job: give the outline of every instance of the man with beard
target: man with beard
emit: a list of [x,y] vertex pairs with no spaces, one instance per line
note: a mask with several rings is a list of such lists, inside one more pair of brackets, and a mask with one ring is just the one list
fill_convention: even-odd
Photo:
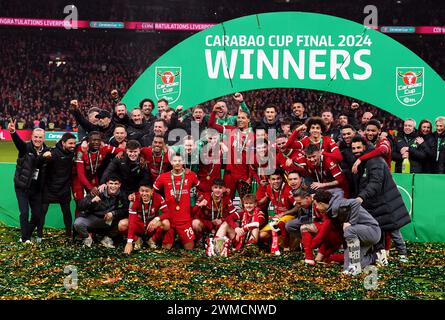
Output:
[[134,108],[131,113],[131,118],[130,123],[127,130],[127,135],[129,140],[136,140],[142,143],[143,137],[144,136],[148,134],[149,134],[150,128],[148,127],[148,123],[144,121],[144,119],[142,115],[141,109],[137,108]]
[[151,147],[145,147],[141,149],[141,155],[145,161],[149,170],[150,176],[152,181],[156,181],[160,174],[167,172],[171,170],[169,153],[164,141],[164,136],[155,136]]
[[148,123],[150,128],[151,128],[156,118],[152,113],[154,107],[154,103],[153,100],[146,98],[142,100],[141,100],[139,104],[139,107],[142,111],[144,120]]
[[[17,165],[14,177],[14,185],[20,214],[21,242],[31,244],[31,235],[30,230],[38,225],[42,210],[41,203],[41,199],[42,195],[41,190],[43,179],[41,172],[43,161],[38,157],[49,149],[44,143],[45,133],[43,129],[37,128],[32,131],[31,141],[25,143],[16,132],[16,121],[11,119],[8,125],[8,129],[11,135],[13,141],[18,151]],[[29,210],[31,207],[31,220],[29,220]]]
[[78,124],[82,126],[85,130],[88,133],[93,131],[97,131],[103,133],[103,138],[107,141],[112,137],[115,126],[115,123],[111,121],[111,116],[109,112],[105,110],[102,110],[94,117],[99,120],[97,124],[92,123],[83,117],[79,109],[79,104],[77,100],[71,100],[70,105],[70,110],[75,118]]
[[[382,157],[370,157],[359,164],[357,175],[353,176],[357,192],[354,196],[359,202],[377,221],[382,231],[382,237],[378,245],[378,249],[380,250],[379,263],[383,265],[387,265],[385,246],[385,233],[398,230],[402,227],[410,222],[410,217],[401,195],[393,178],[387,164]],[[366,140],[360,136],[355,136],[352,141],[352,150],[357,159],[361,158],[368,153],[367,144]]]
[[[71,173],[73,169],[74,152],[76,145],[76,137],[70,133],[64,133],[60,141],[50,151],[46,151],[43,155],[46,161],[42,203],[42,214],[37,229],[38,236],[37,241],[40,242],[43,236],[43,229],[48,208],[50,203],[59,203],[63,216],[65,228],[65,237],[70,238],[72,234],[71,230],[72,226],[72,217],[70,208],[71,194]],[[30,228],[31,235],[34,228]]]
[[93,240],[89,232],[94,231],[106,234],[101,241],[102,245],[107,248],[114,248],[114,246],[112,238],[118,235],[118,224],[120,220],[127,217],[128,213],[128,202],[127,197],[124,192],[120,189],[121,185],[121,180],[117,177],[110,176],[107,180],[105,190],[95,195],[91,193],[79,201],[79,205],[80,215],[75,219],[74,228],[81,236],[85,246],[91,247]]
[[327,110],[322,112],[322,119],[324,123],[326,128],[323,134],[324,136],[328,136],[333,140],[336,142],[339,140],[340,136],[340,131],[338,128],[334,127],[334,119],[333,114],[331,111]]
[[112,116],[112,120],[116,125],[118,124],[126,126],[128,126],[130,119],[128,115],[127,109],[125,104],[123,103],[117,103],[114,109],[114,112]]
[[298,123],[304,123],[308,119],[308,115],[305,112],[305,107],[303,103],[301,102],[293,102],[291,107],[292,111],[291,115],[292,123],[293,126],[297,124]]
[[128,116],[126,105],[124,103],[118,102],[120,103],[117,103],[114,109],[114,112],[112,116],[112,121],[117,125],[123,125],[128,126],[130,121],[130,119]]
[[[99,123],[99,119],[96,118],[96,117],[99,113],[101,110],[102,109],[95,107],[93,107],[89,109],[87,113],[88,121],[93,124],[96,125]],[[87,136],[88,132],[80,125],[78,125],[78,141],[83,141],[86,136]]]
[[343,126],[341,130],[341,134],[342,138],[338,143],[341,152],[344,159],[340,162],[340,166],[347,179],[349,186],[350,193],[354,193],[353,189],[351,169],[356,160],[351,148],[352,139],[357,133],[352,125],[346,124],[348,125]]
[[[342,129],[342,128],[348,125],[350,125],[349,122],[348,116],[347,114],[343,112],[344,113],[340,113],[338,119],[338,125],[340,132]],[[340,139],[341,137],[341,132],[340,134]]]
[[404,159],[408,159],[410,163],[410,173],[422,173],[422,162],[426,160],[427,154],[425,148],[425,144],[418,144],[417,139],[418,135],[415,129],[416,124],[414,119],[408,119],[404,121],[404,126],[403,131],[398,133],[396,139],[395,147],[392,152],[392,158],[395,162],[395,172],[402,173],[402,163]]
[[391,144],[387,138],[381,136],[381,125],[379,121],[375,119],[370,119],[366,126],[365,135],[366,140],[374,145],[374,149],[371,151],[366,153],[356,160],[351,170],[352,173],[354,174],[358,172],[358,167],[362,161],[368,160],[373,157],[382,157],[388,165],[388,168],[391,168],[391,156],[392,152]]
[[436,123],[436,132],[433,133],[433,142],[432,149],[435,153],[435,158],[434,156],[435,164],[433,171],[435,173],[445,173],[445,117],[441,116],[441,117],[436,118],[435,125]]

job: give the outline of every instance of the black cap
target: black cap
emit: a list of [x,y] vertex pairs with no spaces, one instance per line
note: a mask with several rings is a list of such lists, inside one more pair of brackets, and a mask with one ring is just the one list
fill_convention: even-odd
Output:
[[111,118],[111,114],[107,111],[105,110],[101,110],[95,117],[96,119]]

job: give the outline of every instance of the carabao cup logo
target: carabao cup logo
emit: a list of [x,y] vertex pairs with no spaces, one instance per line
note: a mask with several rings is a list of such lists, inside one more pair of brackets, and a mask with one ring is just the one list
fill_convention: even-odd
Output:
[[158,100],[162,98],[166,99],[170,105],[178,100],[181,94],[181,82],[182,74],[181,67],[156,67],[155,72],[155,95]]
[[396,96],[399,102],[406,106],[413,106],[419,103],[422,99],[424,95],[424,67],[396,67]]

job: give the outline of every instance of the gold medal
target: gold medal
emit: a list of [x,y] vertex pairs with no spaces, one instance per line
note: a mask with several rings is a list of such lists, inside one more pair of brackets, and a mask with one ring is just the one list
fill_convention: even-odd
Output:
[[212,177],[208,176],[206,178],[207,180],[211,180],[209,179]]
[[180,210],[180,206],[178,204],[176,207],[177,212],[178,211]]

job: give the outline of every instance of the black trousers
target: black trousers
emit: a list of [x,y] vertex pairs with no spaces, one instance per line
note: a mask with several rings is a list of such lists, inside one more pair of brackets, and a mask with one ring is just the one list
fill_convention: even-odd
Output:
[[[62,201],[64,202],[59,202],[60,207],[63,215],[63,217],[65,228],[65,235],[67,236],[71,236],[72,224],[72,215],[70,207],[70,201]],[[43,229],[45,222],[46,215],[50,204],[48,203],[43,203],[42,206],[42,213],[37,226],[37,231],[38,237],[42,237],[43,235]],[[31,233],[33,232],[33,228],[30,232]]]
[[[42,196],[41,192],[32,191],[15,188],[16,195],[18,202],[20,217],[21,237],[22,241],[30,240],[31,236],[30,230],[33,230],[39,223],[42,212]],[[31,218],[29,221],[29,209],[31,209]]]

